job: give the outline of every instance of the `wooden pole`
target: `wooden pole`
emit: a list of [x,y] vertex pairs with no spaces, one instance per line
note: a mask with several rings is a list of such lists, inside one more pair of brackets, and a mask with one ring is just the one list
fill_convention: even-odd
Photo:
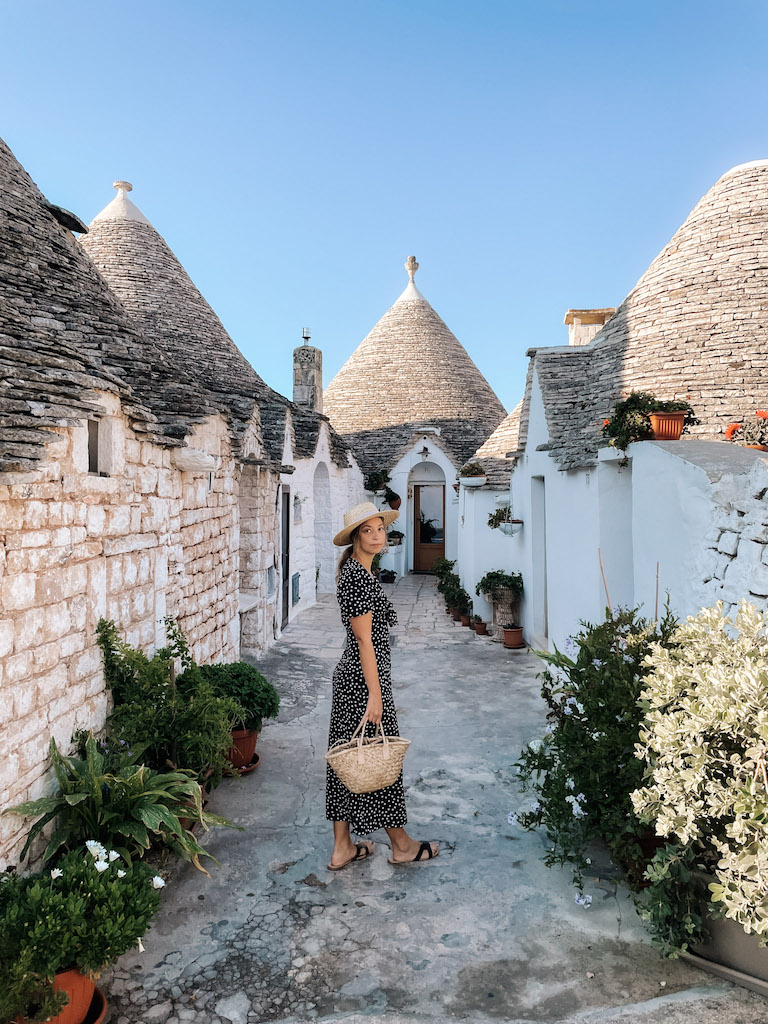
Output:
[[656,583],[655,608],[654,624],[656,624],[658,617],[659,588],[659,574],[660,564],[657,560]]
[[607,602],[607,606],[609,610],[612,610],[612,605],[608,589],[605,571],[602,556],[601,549],[598,547],[598,552],[601,571]]

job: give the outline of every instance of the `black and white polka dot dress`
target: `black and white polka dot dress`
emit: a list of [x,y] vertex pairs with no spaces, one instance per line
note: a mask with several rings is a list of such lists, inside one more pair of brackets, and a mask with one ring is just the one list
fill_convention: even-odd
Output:
[[[350,625],[350,618],[372,612],[372,639],[377,663],[383,708],[382,725],[387,736],[399,735],[391,682],[391,664],[388,626],[397,624],[396,612],[376,579],[355,559],[350,557],[342,567],[337,588],[337,596],[347,637],[346,649],[334,672],[329,747],[340,741],[349,740],[363,717],[369,699],[362,669],[357,641]],[[353,831],[364,836],[382,827],[402,827],[407,821],[402,776],[390,787],[365,794],[352,794],[340,781],[328,764],[327,768],[326,817],[333,821],[349,822]],[[368,722],[366,733],[372,735],[376,729]]]

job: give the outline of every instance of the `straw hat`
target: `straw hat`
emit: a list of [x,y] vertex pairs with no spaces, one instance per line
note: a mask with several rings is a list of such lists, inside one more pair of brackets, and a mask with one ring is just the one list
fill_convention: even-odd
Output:
[[333,542],[335,546],[344,546],[349,544],[352,531],[366,521],[374,517],[381,517],[386,527],[399,518],[399,511],[379,509],[370,501],[358,504],[344,514],[344,528],[334,537]]

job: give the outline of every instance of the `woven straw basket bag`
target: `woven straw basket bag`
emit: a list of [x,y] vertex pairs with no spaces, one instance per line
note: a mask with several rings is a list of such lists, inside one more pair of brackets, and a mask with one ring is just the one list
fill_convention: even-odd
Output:
[[368,719],[364,717],[350,740],[337,743],[326,753],[326,759],[343,785],[353,793],[359,794],[371,792],[388,787],[397,780],[401,772],[404,758],[411,741],[397,736],[389,737],[384,734],[382,724],[378,725],[379,734],[373,737],[364,737],[364,728]]

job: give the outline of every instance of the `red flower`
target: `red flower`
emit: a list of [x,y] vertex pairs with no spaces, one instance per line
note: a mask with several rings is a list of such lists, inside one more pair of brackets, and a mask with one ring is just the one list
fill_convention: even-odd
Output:
[[727,427],[725,431],[725,437],[728,441],[732,440],[734,434],[738,432],[741,428],[741,424],[733,422]]
[[758,418],[763,419],[768,419],[768,411],[764,410],[757,410],[756,415]]
[[603,427],[607,426],[610,423],[610,419],[606,418],[603,422]]

